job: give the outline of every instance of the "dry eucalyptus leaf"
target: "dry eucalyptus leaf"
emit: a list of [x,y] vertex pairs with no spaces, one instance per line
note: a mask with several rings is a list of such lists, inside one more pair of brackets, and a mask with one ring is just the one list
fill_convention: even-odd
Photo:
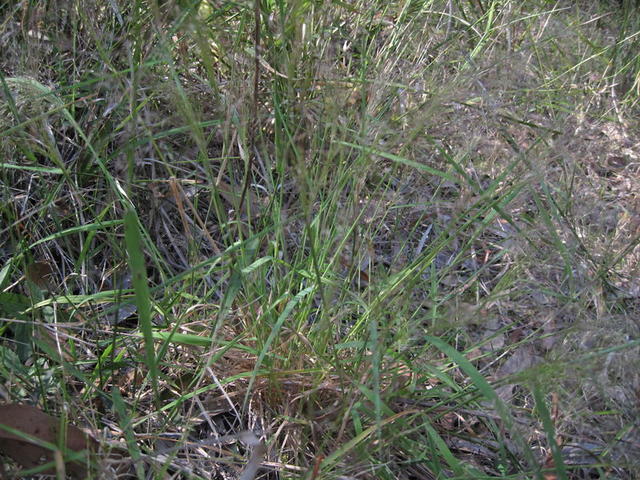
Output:
[[[542,358],[536,355],[532,345],[524,345],[517,349],[516,349],[509,359],[500,367],[497,373],[498,377],[501,378],[518,373],[522,372],[534,366],[542,361]],[[497,394],[503,401],[508,402],[512,399],[514,391],[515,384],[506,384],[496,389]]]
[[517,349],[516,349],[509,359],[498,369],[498,377],[500,378],[517,373],[519,373],[541,362],[542,358],[537,355],[531,345],[524,345]]
[[31,264],[27,267],[26,272],[26,278],[35,284],[42,289],[46,289],[49,287],[51,278],[53,272],[51,266],[48,262],[40,261]]
[[[55,452],[34,442],[38,440],[50,443],[56,445],[61,437],[66,439],[66,448],[71,451],[78,452],[96,448],[96,442],[75,426],[66,425],[66,432],[61,436],[59,431],[61,424],[59,419],[51,416],[34,407],[27,405],[9,404],[0,406],[0,453],[11,458],[24,468],[32,468],[53,461]],[[68,473],[77,478],[86,478],[86,469],[84,464],[76,462],[66,462],[65,466]],[[23,433],[24,437],[12,433],[3,427],[5,426]],[[41,473],[50,474],[56,474],[55,469],[51,468]],[[37,440],[31,440],[27,437],[32,437]]]

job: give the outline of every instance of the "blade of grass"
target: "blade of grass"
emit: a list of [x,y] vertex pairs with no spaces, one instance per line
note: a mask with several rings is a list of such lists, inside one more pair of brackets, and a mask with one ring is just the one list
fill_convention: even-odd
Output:
[[450,345],[439,338],[427,335],[424,339],[435,346],[446,355],[465,373],[469,376],[472,382],[485,398],[491,402],[505,424],[508,430],[519,445],[522,454],[526,459],[538,480],[543,480],[540,466],[536,460],[528,444],[517,431],[514,427],[515,422],[508,408],[491,386],[480,373],[471,363],[468,359]]
[[278,318],[261,350],[257,360],[247,388],[243,404],[243,411],[246,411],[253,385],[254,384],[259,370],[269,350],[271,345],[275,339],[285,321],[299,302],[305,297],[315,291],[316,286],[311,286],[301,291],[289,301]]
[[129,414],[125,403],[118,389],[113,387],[112,396],[113,406],[119,418],[119,423],[125,438],[129,454],[130,454],[135,466],[136,475],[139,480],[143,480],[146,478],[142,461],[141,463],[142,454],[136,440],[135,433],[132,427],[132,420]]
[[43,173],[56,174],[62,174],[66,173],[61,169],[59,168],[45,167],[24,165],[20,165],[5,163],[0,163],[0,168],[6,168],[19,170],[24,171],[30,171]]
[[442,171],[429,166],[403,157],[364,146],[342,141],[338,141],[339,144],[379,156],[403,165],[409,166],[421,171],[440,177],[455,184],[459,184],[459,179],[452,175],[451,173]]
[[373,425],[362,431],[362,433],[345,443],[322,461],[322,468],[330,468],[353,449],[367,439],[379,429],[386,425],[391,424],[400,418],[410,415],[421,413],[417,410],[412,409],[410,410],[403,411],[382,420],[379,425]]
[[125,216],[125,238],[130,267],[138,312],[139,323],[144,337],[145,359],[152,385],[155,403],[160,401],[158,393],[158,378],[159,374],[155,357],[153,332],[151,316],[151,305],[150,294],[141,237],[138,227],[138,219],[135,211],[129,209]]
[[561,480],[568,480],[567,471],[563,459],[560,447],[556,440],[556,431],[548,409],[546,403],[545,399],[539,384],[535,382],[532,389],[536,406],[536,410],[541,417],[543,426],[546,434],[548,443],[552,453],[555,468],[555,472]]

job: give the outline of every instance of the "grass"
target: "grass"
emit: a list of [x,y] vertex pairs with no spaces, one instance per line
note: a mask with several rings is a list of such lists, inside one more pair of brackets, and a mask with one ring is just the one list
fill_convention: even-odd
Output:
[[[635,478],[640,472],[637,424],[638,358],[638,125],[640,17],[631,2],[515,2],[510,0],[374,2],[261,1],[252,3],[184,1],[55,2],[25,0],[0,4],[5,43],[0,61],[0,153],[0,376],[4,401],[30,403],[91,430],[101,446],[91,478],[277,478],[326,479]],[[9,463],[8,475],[19,476],[20,465]]]

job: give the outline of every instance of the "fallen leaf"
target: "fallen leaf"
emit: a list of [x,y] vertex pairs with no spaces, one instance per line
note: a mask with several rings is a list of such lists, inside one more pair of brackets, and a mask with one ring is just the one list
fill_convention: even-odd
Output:
[[[514,351],[514,353],[509,358],[498,370],[497,374],[498,378],[506,377],[523,371],[534,366],[542,361],[540,357],[536,355],[531,345],[524,345]],[[499,397],[506,402],[510,402],[513,396],[515,384],[506,384],[497,388],[496,391]]]
[[[61,436],[59,430],[61,424],[60,419],[51,416],[34,407],[27,405],[10,404],[0,406],[0,453],[12,458],[16,462],[24,468],[31,468],[54,461],[54,451],[39,444],[39,441],[57,445],[60,438],[64,438],[66,442],[65,449],[75,452],[94,449],[97,443],[74,425],[66,425],[66,432]],[[87,478],[86,464],[76,462],[65,462],[66,471],[77,478]],[[56,474],[55,468],[50,468],[40,473],[47,474]],[[4,427],[21,432],[24,436],[16,435]]]
[[51,279],[53,272],[51,265],[47,262],[42,261],[38,261],[31,264],[27,267],[26,272],[26,278],[35,284],[41,289],[46,290],[50,287]]
[[554,333],[558,330],[556,322],[556,313],[550,313],[542,324],[541,329],[544,335],[541,341],[542,348],[546,351],[550,351],[557,342],[559,340],[559,336]]
[[513,354],[509,358],[498,370],[498,377],[500,378],[517,373],[519,373],[541,362],[543,360],[538,356],[536,355],[532,345],[524,345],[515,350]]

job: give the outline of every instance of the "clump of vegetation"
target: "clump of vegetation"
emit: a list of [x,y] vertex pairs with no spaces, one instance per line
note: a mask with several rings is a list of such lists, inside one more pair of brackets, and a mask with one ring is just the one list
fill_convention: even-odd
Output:
[[23,158],[40,151],[45,157],[55,156],[49,149],[55,149],[55,141],[52,137],[52,128],[50,116],[55,117],[55,112],[63,108],[53,89],[46,87],[33,78],[27,77],[8,77],[3,79],[4,93],[0,102],[0,127],[6,136],[2,146],[2,152],[5,157],[12,158],[21,144],[29,144],[22,154]]
[[[640,199],[638,101],[640,90],[640,14],[630,2],[516,2],[509,0],[374,2],[259,1],[244,3],[186,0],[22,1],[1,4],[4,49],[0,62],[0,246],[0,394],[15,416],[0,425],[0,450],[13,477],[44,473],[109,478],[118,476],[246,479],[635,478],[640,474],[637,393],[640,389],[638,324]],[[48,434],[38,438],[35,418],[47,418]],[[21,459],[14,446],[30,445],[33,459]]]

